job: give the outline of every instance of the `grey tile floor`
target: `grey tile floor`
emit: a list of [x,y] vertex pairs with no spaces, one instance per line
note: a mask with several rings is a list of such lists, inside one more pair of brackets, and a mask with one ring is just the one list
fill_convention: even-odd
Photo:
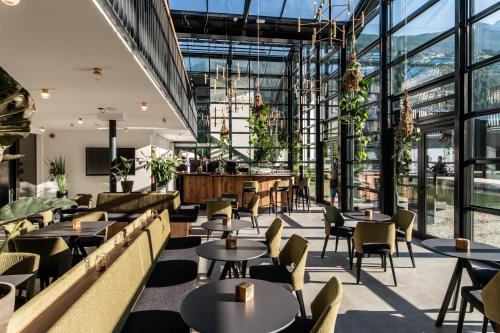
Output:
[[[412,268],[405,246],[400,246],[401,253],[399,258],[395,258],[395,263],[398,287],[394,287],[390,269],[385,274],[380,267],[380,258],[368,258],[363,261],[360,285],[356,285],[355,270],[350,271],[347,256],[347,245],[345,240],[340,242],[338,252],[334,252],[334,240],[330,239],[325,257],[321,258],[324,236],[321,207],[314,205],[309,213],[300,210],[287,215],[279,214],[285,221],[285,227],[282,246],[291,235],[295,233],[305,237],[310,243],[310,249],[307,261],[304,294],[307,311],[310,315],[309,304],[324,284],[333,276],[339,277],[343,283],[344,293],[335,331],[344,333],[355,332],[391,333],[416,332],[456,332],[458,311],[449,310],[442,328],[436,328],[434,324],[456,260],[429,252],[420,246],[418,240],[414,240],[414,247],[417,269]],[[260,216],[261,235],[257,235],[256,229],[240,231],[239,237],[254,239],[263,239],[265,231],[276,215],[267,213]],[[482,315],[478,312],[466,313],[466,325],[463,332],[481,332]],[[208,261],[200,259],[200,283],[205,283],[212,279],[217,279],[223,264],[217,266],[211,278],[206,277]],[[205,234],[198,224],[206,220],[202,215],[193,229],[194,234]],[[269,263],[271,259],[260,259],[249,262],[249,266]],[[464,278],[463,286],[471,283]],[[217,233],[212,238],[221,237]]]

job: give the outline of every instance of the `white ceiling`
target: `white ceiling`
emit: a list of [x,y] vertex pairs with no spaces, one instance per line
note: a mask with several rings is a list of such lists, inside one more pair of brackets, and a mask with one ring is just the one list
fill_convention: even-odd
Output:
[[[46,0],[42,1],[22,0],[18,6],[10,7],[0,2],[0,65],[32,94],[36,103],[36,112],[32,120],[32,127],[35,132],[42,126],[48,129],[70,129],[106,127],[106,123],[97,119],[98,107],[108,107],[124,114],[125,120],[118,122],[118,128],[158,128],[157,132],[167,138],[177,140],[191,140],[192,138],[176,114],[151,82],[145,73],[91,0]],[[97,82],[92,73],[93,66],[103,68],[103,78]],[[49,88],[51,96],[46,100],[41,98],[40,93],[41,88]],[[140,106],[144,100],[149,106],[148,111],[141,111]],[[84,119],[83,125],[78,125],[77,121],[80,116]]]

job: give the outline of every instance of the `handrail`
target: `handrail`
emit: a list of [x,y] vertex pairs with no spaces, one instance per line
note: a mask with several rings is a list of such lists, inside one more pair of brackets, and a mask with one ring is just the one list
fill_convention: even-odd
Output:
[[190,82],[185,67],[167,2],[163,0],[94,0],[129,47],[155,84],[173,106],[174,111],[178,114],[196,139],[197,133],[197,115],[196,106],[192,95]]

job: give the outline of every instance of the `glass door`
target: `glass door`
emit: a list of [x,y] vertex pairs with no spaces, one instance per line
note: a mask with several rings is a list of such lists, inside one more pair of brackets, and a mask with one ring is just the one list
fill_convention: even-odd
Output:
[[425,213],[423,222],[425,226],[425,234],[442,238],[454,238],[454,153],[453,144],[454,134],[453,130],[445,130],[441,131],[424,133],[423,138],[423,143],[425,162],[420,164],[426,169],[421,172],[426,178],[422,180],[423,184],[423,201]]
[[411,155],[412,159],[412,163],[410,171],[408,176],[400,178],[400,186],[398,187],[397,200],[397,209],[405,209],[414,212],[416,215],[414,224],[413,228],[416,229],[418,228],[419,213],[419,174],[418,170],[419,166],[419,148],[421,143],[413,140],[412,147],[412,151]]

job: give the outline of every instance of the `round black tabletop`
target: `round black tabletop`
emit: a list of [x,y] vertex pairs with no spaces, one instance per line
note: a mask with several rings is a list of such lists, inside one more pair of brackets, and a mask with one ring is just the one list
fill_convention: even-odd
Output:
[[391,216],[381,213],[374,212],[372,213],[372,217],[366,216],[364,212],[347,212],[342,214],[344,215],[344,216],[350,219],[358,221],[363,221],[382,222],[386,222],[391,220]]
[[[287,290],[280,285],[261,280],[247,279],[232,279],[215,282],[204,285],[194,290],[186,296],[182,302],[180,312],[183,320],[192,328],[200,332],[209,333],[232,333],[277,332],[282,330],[292,323],[298,313],[298,304],[296,298]],[[250,282],[254,284],[254,298],[247,302],[235,302],[235,286],[243,282]]]
[[222,219],[215,219],[207,222],[202,223],[201,226],[204,229],[212,231],[216,231],[229,232],[236,231],[244,229],[252,228],[252,223],[249,221],[237,219],[232,219],[230,224],[224,225]]
[[500,248],[482,243],[475,242],[471,242],[469,251],[455,248],[455,239],[428,239],[421,242],[423,247],[433,252],[441,254],[446,256],[470,260],[485,261],[500,261]]
[[237,249],[226,249],[226,239],[216,240],[203,243],[196,248],[196,253],[201,257],[212,260],[234,262],[246,261],[252,259],[260,257],[266,254],[268,250],[266,245],[260,242],[251,240],[239,239],[237,241]]

